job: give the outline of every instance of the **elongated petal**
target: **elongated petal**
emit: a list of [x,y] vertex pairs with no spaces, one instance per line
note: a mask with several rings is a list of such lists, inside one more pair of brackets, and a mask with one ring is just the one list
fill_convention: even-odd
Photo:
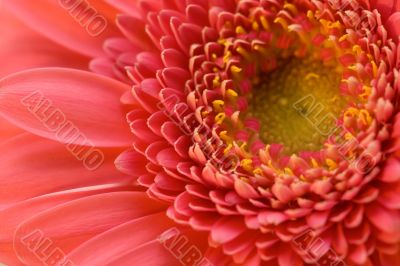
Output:
[[372,8],[376,8],[382,16],[384,21],[385,21],[389,18],[391,14],[397,11],[400,11],[400,2],[396,0],[370,0],[370,1]]
[[99,56],[103,54],[102,45],[107,38],[119,35],[111,19],[115,14],[115,10],[110,6],[105,4],[100,1],[89,0],[83,1],[68,1],[46,0],[29,1],[21,0],[14,0],[12,1],[4,1],[2,5],[15,14],[18,18],[37,31],[48,38],[66,47],[91,57]]
[[2,143],[24,132],[23,130],[17,127],[0,116],[0,143]]
[[9,208],[0,211],[1,220],[0,237],[0,250],[3,250],[0,254],[0,261],[7,263],[7,265],[18,265],[20,262],[15,253],[13,246],[11,244],[16,228],[24,221],[44,211],[77,199],[93,195],[118,191],[132,191],[134,187],[122,184],[115,184],[86,187],[48,194],[23,201],[18,204],[16,204]]
[[163,231],[173,227],[173,222],[167,218],[164,213],[159,213],[140,218],[132,221],[110,230],[90,240],[77,248],[67,258],[79,265],[93,264],[97,265],[110,263],[115,257],[143,244],[149,241],[156,240],[161,235]]
[[136,264],[137,265],[178,265],[179,260],[176,258],[156,240],[147,243],[134,249],[130,252],[116,258],[109,264],[106,266],[121,266],[129,264],[130,265]]
[[39,258],[28,248],[32,245],[23,245],[29,242],[36,235],[42,235],[43,239],[47,239],[52,242],[52,247],[56,247],[66,254],[79,245],[91,238],[110,229],[127,222],[140,217],[159,212],[164,209],[163,205],[149,199],[144,192],[112,192],[104,194],[92,196],[76,200],[41,213],[29,220],[21,224],[15,234],[15,250],[18,255],[23,258],[26,265],[37,265]]
[[399,28],[400,22],[400,10],[397,12],[392,14],[388,19],[385,25],[391,37],[397,40],[400,33],[400,26]]
[[119,100],[121,95],[129,86],[105,77],[87,72],[60,68],[48,68],[31,70],[15,74],[0,81],[0,114],[20,127],[28,131],[46,138],[57,140],[66,143],[74,143],[84,145],[109,146],[122,146],[129,145],[131,141],[131,135],[125,120],[125,114]]
[[1,19],[0,28],[0,57],[3,62],[0,69],[0,78],[13,73],[31,68],[40,67],[72,67],[78,69],[88,69],[89,58],[69,50],[47,39],[26,26],[3,8],[0,8],[0,15]]
[[97,151],[90,147],[73,146],[84,155],[83,157],[77,156],[65,145],[49,140],[28,134],[24,134],[0,145],[0,210],[22,200],[54,192],[88,186],[117,183],[127,183],[132,179],[127,176],[117,171],[114,166],[114,160],[120,151],[117,149],[107,149],[97,150],[102,157],[95,157],[99,160],[95,162],[97,168],[88,168],[86,164],[91,160],[91,154],[95,154]]
[[138,0],[104,0],[111,5],[127,14],[134,16],[140,17],[141,16],[138,8],[137,5]]

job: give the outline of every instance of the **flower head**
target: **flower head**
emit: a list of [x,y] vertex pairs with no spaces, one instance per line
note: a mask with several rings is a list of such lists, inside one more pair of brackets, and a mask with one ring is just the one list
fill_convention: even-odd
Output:
[[150,58],[155,58],[153,75],[144,76],[138,67],[128,71],[134,82],[133,97],[139,105],[127,115],[135,138],[134,149],[120,156],[124,163],[127,157],[140,158],[144,163],[134,167],[124,164],[132,173],[145,166],[152,174],[138,175],[138,182],[148,187],[148,195],[171,203],[167,213],[172,220],[210,234],[209,244],[221,248],[223,255],[231,255],[236,264],[266,261],[286,265],[312,261],[293,239],[310,229],[322,239],[329,250],[346,263],[364,265],[397,249],[400,226],[398,209],[392,205],[396,198],[387,199],[384,195],[396,193],[397,188],[387,180],[387,169],[399,164],[393,152],[393,132],[396,128],[397,66],[396,57],[397,41],[389,37],[396,29],[389,21],[385,28],[380,14],[361,3],[310,1],[211,1],[210,5],[195,3],[179,6],[173,13],[168,5],[145,11],[146,31],[152,40],[160,40]]

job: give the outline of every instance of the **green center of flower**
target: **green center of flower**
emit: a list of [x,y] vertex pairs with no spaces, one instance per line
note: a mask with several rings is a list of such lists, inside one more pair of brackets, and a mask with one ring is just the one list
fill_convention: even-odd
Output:
[[341,73],[335,67],[325,66],[320,62],[310,59],[299,59],[293,58],[282,62],[273,72],[263,74],[261,79],[254,85],[249,100],[249,107],[248,116],[258,118],[260,125],[260,137],[266,144],[277,143],[284,145],[285,152],[289,154],[301,151],[315,151],[320,149],[327,138],[336,125],[336,120],[340,117],[340,113],[344,106],[344,100],[339,95],[339,86],[341,78]]

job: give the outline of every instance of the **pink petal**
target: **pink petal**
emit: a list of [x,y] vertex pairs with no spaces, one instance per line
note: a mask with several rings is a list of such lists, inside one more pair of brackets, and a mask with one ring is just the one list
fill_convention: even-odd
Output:
[[106,2],[123,12],[132,16],[137,16],[137,17],[141,16],[140,11],[140,10],[137,6],[137,0],[105,0],[105,2]]
[[371,7],[374,9],[376,8],[382,16],[384,21],[385,21],[389,18],[391,14],[397,11],[400,11],[400,3],[396,0],[370,0]]
[[[117,16],[117,25],[121,32],[137,47],[143,50],[147,50],[153,48],[154,48],[152,42],[149,38],[145,31],[145,23],[142,19],[123,14]],[[132,25],[136,25],[133,28]]]
[[[114,159],[120,151],[119,150],[103,149],[98,151],[104,155],[97,163],[98,169],[87,169],[84,164],[87,157],[82,157],[82,160],[72,154],[65,145],[49,140],[28,134],[24,134],[20,136],[0,145],[0,185],[1,189],[0,198],[0,209],[22,200],[37,196],[59,191],[83,187],[111,183],[118,183],[129,182],[131,178],[117,171],[114,165]],[[95,153],[89,147],[74,146],[84,154],[88,154]]]
[[344,231],[342,225],[340,224],[336,226],[337,231],[336,232],[335,237],[332,238],[332,247],[341,255],[347,255],[348,250],[349,246],[347,241],[346,236],[343,231]]
[[77,69],[87,69],[89,59],[71,51],[50,41],[32,30],[23,24],[3,8],[0,8],[0,15],[1,19],[0,30],[0,57],[3,63],[0,69],[0,78],[13,73],[31,68],[40,67],[49,67],[53,66],[62,67],[71,67]]
[[381,204],[389,209],[400,209],[400,183],[398,183],[391,185],[382,187],[381,192],[378,198],[378,199]]
[[375,227],[384,232],[391,233],[400,233],[400,212],[397,210],[390,210],[385,208],[378,203],[374,203],[365,208],[365,212],[367,217]]
[[368,258],[368,255],[366,249],[364,245],[358,245],[356,246],[351,246],[350,249],[349,259],[357,265],[364,265],[366,262]]
[[24,132],[23,130],[15,126],[0,116],[0,143],[4,142]]
[[321,228],[326,225],[326,223],[330,213],[330,211],[324,211],[322,212],[314,212],[306,217],[307,223],[311,228],[316,229]]
[[282,203],[286,203],[288,202],[294,198],[294,194],[292,190],[286,185],[282,183],[278,183],[278,182],[273,185],[271,190],[274,195],[278,200],[284,202]]
[[146,169],[146,165],[148,161],[144,156],[135,151],[135,150],[132,149],[130,150],[125,151],[119,155],[115,161],[115,167],[120,171],[126,174],[131,175],[137,177],[148,173],[148,170]]
[[398,181],[400,178],[400,162],[398,159],[394,158],[389,158],[386,163],[383,170],[379,177],[379,179],[383,181],[383,182],[387,182],[389,183]]
[[[103,42],[110,37],[118,35],[118,31],[114,25],[112,20],[116,14],[114,9],[100,1],[95,1],[91,0],[81,1],[77,7],[70,7],[73,2],[69,1],[58,1],[38,0],[34,2],[28,2],[24,0],[15,0],[11,1],[5,1],[2,5],[13,13],[26,24],[34,29],[44,36],[66,47],[88,56],[93,57],[101,56],[104,53],[102,49]],[[79,15],[79,8],[89,6],[93,7],[93,14],[89,19],[85,19],[85,16]]]
[[289,247],[282,247],[282,251],[281,252],[278,256],[278,259],[279,265],[284,266],[286,265],[299,266],[303,265],[303,262],[299,256]]
[[137,265],[179,265],[179,260],[171,254],[172,253],[156,240],[153,240],[141,246],[137,247],[133,247],[129,253],[125,254],[119,254],[119,256],[115,257],[113,261],[106,266],[114,266]]
[[11,242],[13,238],[16,229],[20,223],[41,212],[76,199],[92,195],[111,192],[115,191],[132,190],[132,187],[128,187],[124,184],[118,184],[116,185],[104,185],[89,187],[83,187],[79,189],[70,190],[49,194],[24,201],[5,210],[0,211],[2,225],[0,229],[0,248],[2,251],[0,254],[0,261],[8,263],[8,265],[18,265],[22,262],[16,257],[15,251]]
[[12,238],[16,227],[24,221],[42,212],[77,199],[93,195],[121,191],[133,190],[133,187],[122,183],[120,184],[112,184],[84,187],[52,193],[22,201],[6,209],[0,211],[2,219],[2,226],[0,230],[0,243],[9,242]]
[[397,264],[400,260],[400,254],[398,251],[396,254],[392,255],[390,255],[382,253],[379,254],[380,264],[382,266],[392,266]]
[[259,196],[259,194],[257,192],[251,185],[239,178],[238,177],[235,181],[234,186],[237,193],[242,197],[247,199],[248,198],[258,198]]
[[389,18],[385,24],[386,29],[388,30],[389,35],[397,41],[400,34],[400,30],[399,26],[400,22],[400,12],[395,12],[397,13],[392,14]]
[[115,259],[114,258],[131,250],[149,241],[155,240],[162,235],[162,233],[173,226],[173,222],[163,213],[158,213],[134,220],[112,229],[91,239],[75,249],[75,250],[68,255],[68,259],[79,265],[105,265]]
[[177,154],[173,148],[167,148],[169,149],[165,149],[159,152],[157,156],[157,160],[160,165],[167,168],[175,169],[178,164],[178,163],[182,162],[183,159]]
[[211,236],[212,240],[218,243],[225,243],[234,239],[237,237],[246,230],[246,227],[241,219],[237,218],[236,219],[232,219],[232,217],[224,217],[219,220],[212,228],[210,238]]
[[[208,247],[206,234],[193,231],[184,227],[171,227],[167,230],[161,233],[158,238],[149,241],[141,245],[129,245],[129,241],[124,247],[131,247],[113,257],[113,260],[106,264],[101,265],[122,265],[120,266],[129,265],[181,265],[210,265],[206,263],[202,264],[201,261],[204,261],[204,250]],[[147,222],[151,223],[144,228],[154,231],[152,233],[148,232],[152,237],[159,232],[159,225],[152,227],[150,225],[156,221],[154,219]],[[155,224],[160,224],[166,216],[164,216]],[[135,227],[135,233],[137,230]]]
[[37,265],[38,259],[21,241],[26,237],[38,230],[47,239],[52,240],[52,246],[57,247],[66,254],[84,242],[97,235],[117,226],[137,218],[162,211],[164,206],[154,201],[150,200],[146,194],[142,192],[113,192],[104,194],[92,196],[76,200],[41,213],[26,221],[20,225],[15,233],[15,252],[23,258],[26,265]]
[[123,92],[129,88],[127,85],[105,77],[87,72],[60,68],[49,68],[26,71],[7,77],[0,81],[0,114],[20,127],[35,134],[62,142],[85,145],[108,146],[128,146],[131,142],[131,135],[125,117],[125,113],[119,100]]
[[277,225],[281,224],[283,222],[288,220],[289,218],[287,215],[281,212],[277,211],[272,211],[266,210],[268,211],[262,211],[258,216],[258,218],[261,224],[270,225],[270,224]]

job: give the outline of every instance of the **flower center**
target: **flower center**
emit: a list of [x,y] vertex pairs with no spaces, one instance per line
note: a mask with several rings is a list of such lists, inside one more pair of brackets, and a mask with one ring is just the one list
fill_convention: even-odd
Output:
[[316,151],[321,149],[330,128],[336,127],[336,121],[345,103],[339,95],[339,86],[342,74],[332,66],[326,66],[320,61],[307,58],[299,59],[293,58],[284,61],[274,70],[269,73],[261,73],[262,77],[254,83],[249,100],[248,116],[257,118],[260,123],[260,139],[265,143],[276,143],[284,145],[284,152],[290,154],[302,151]]

